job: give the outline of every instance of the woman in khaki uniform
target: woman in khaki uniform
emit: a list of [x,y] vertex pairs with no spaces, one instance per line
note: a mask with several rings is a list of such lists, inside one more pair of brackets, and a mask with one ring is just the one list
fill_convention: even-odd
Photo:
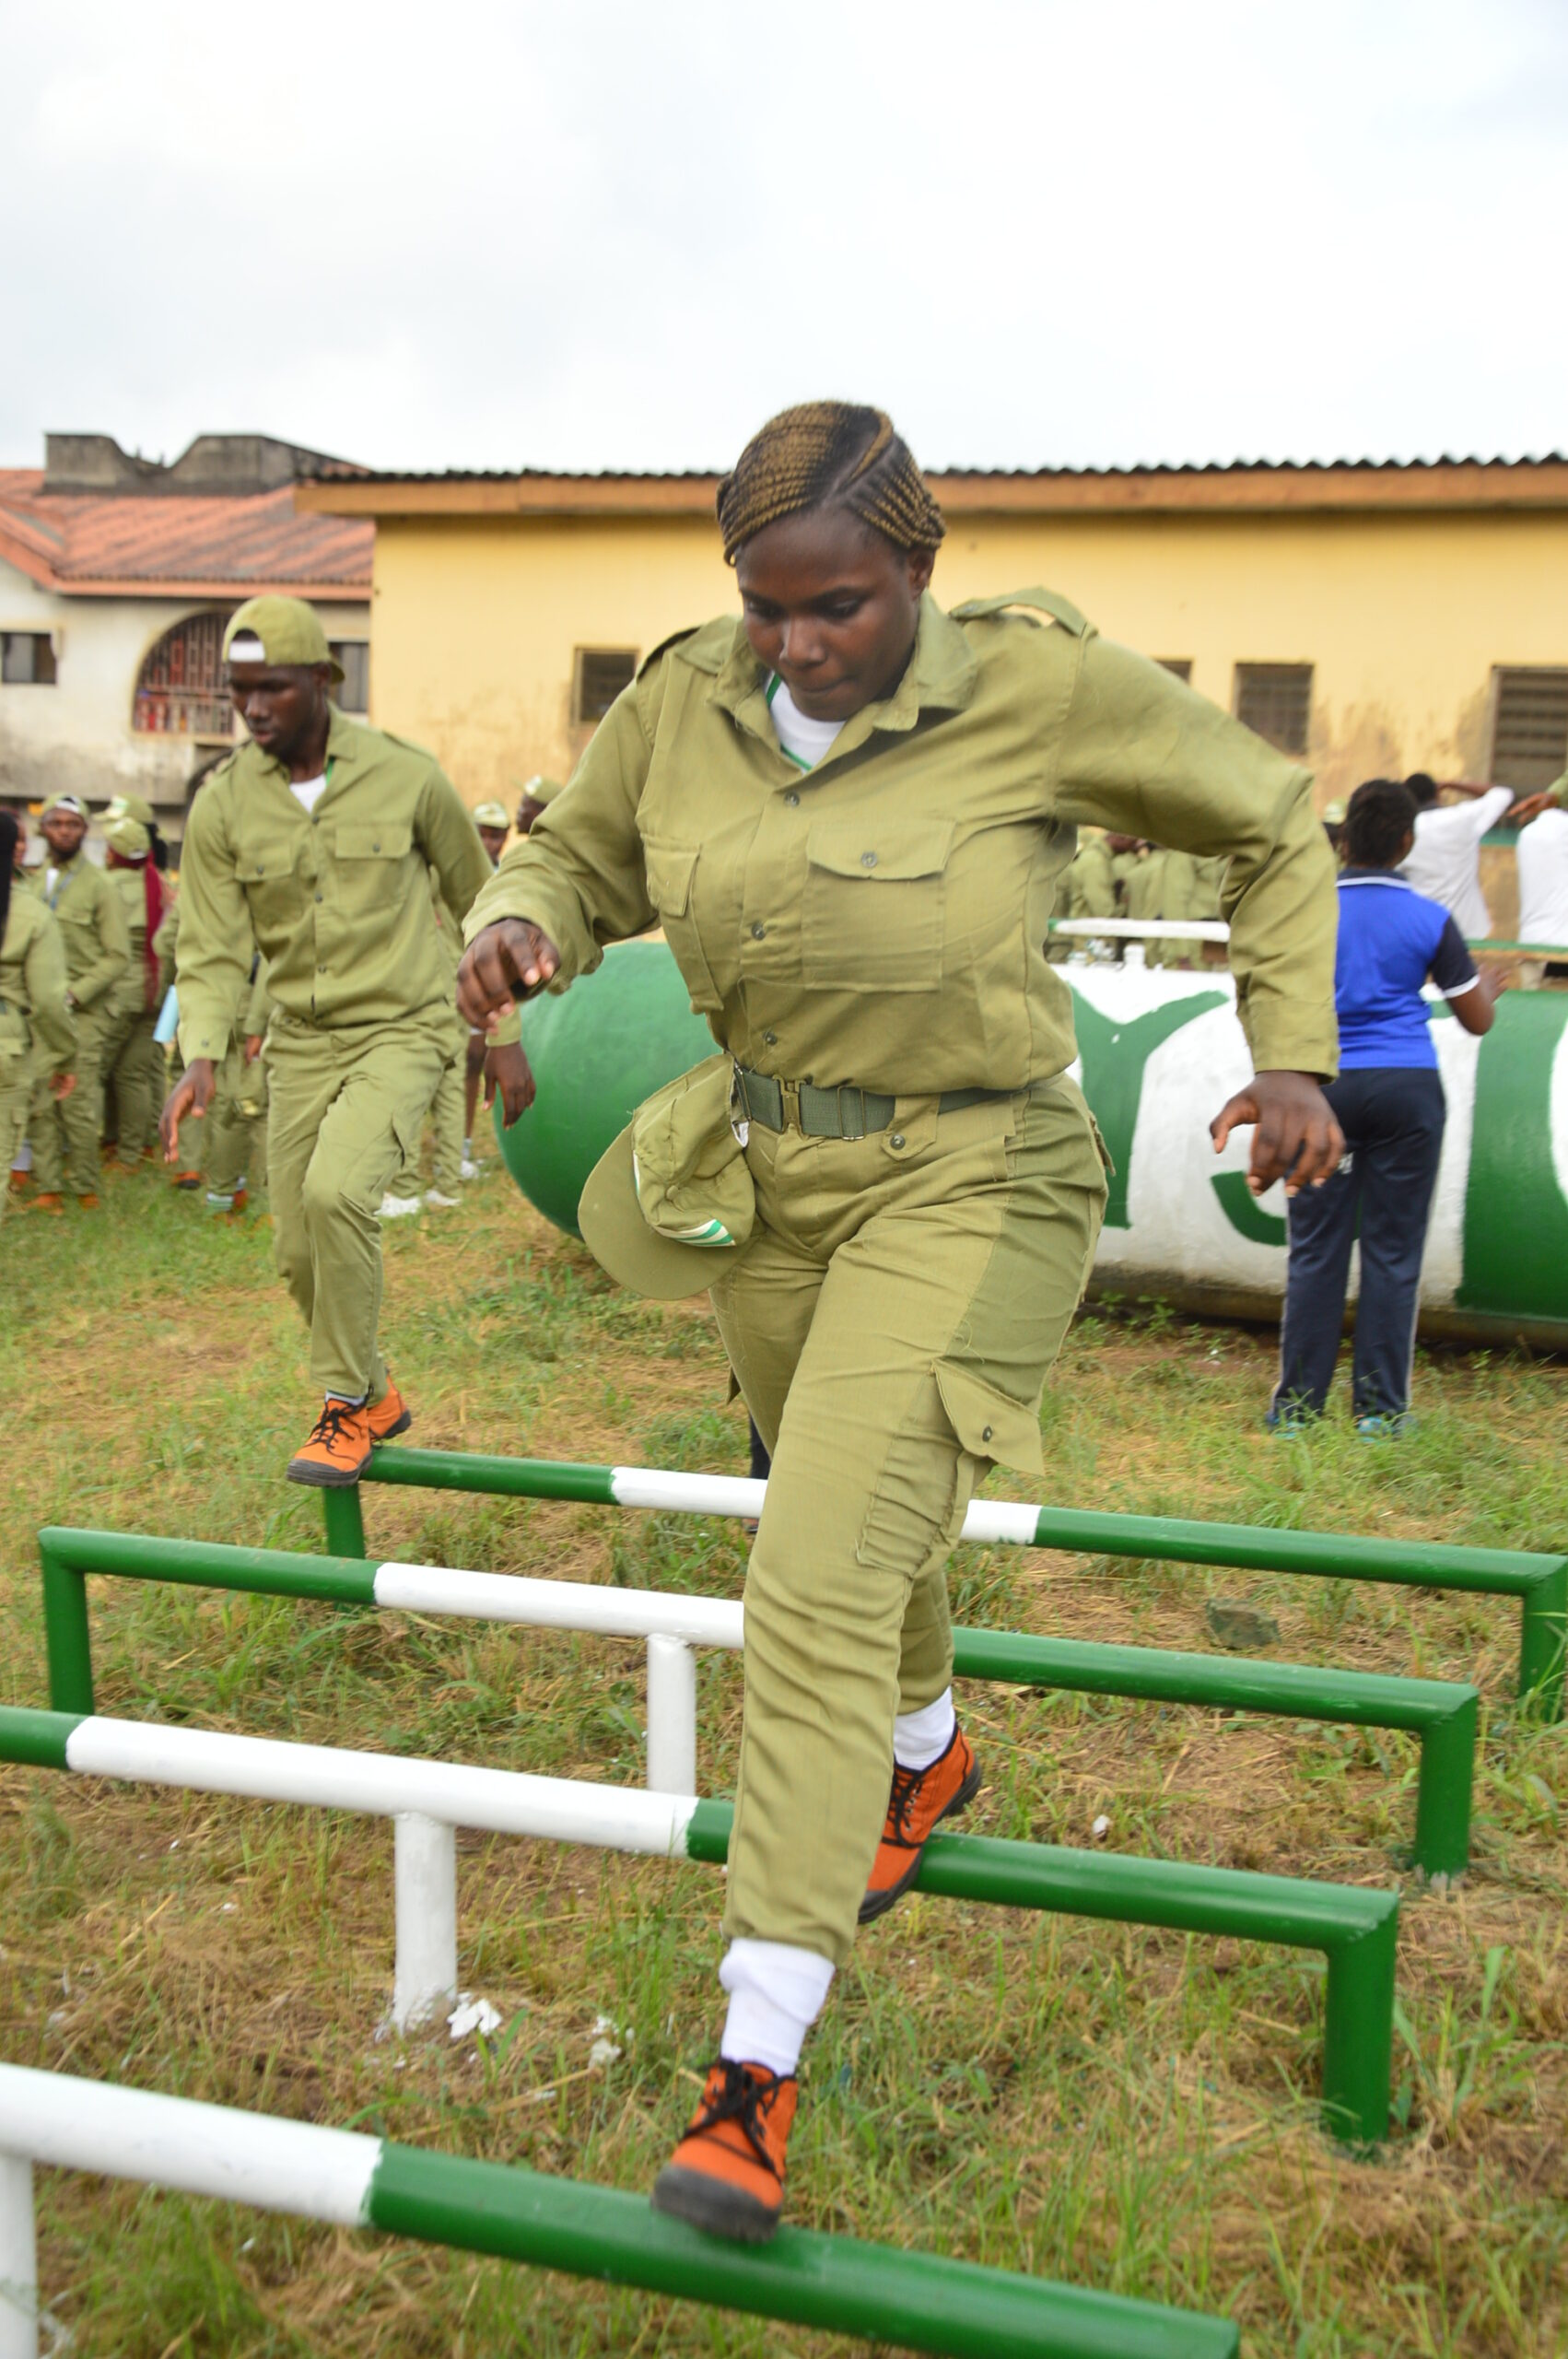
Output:
[[[719,514],[743,613],[683,635],[652,654],[599,729],[572,781],[476,897],[459,998],[470,1021],[594,967],[604,945],[659,922],[734,1073],[688,1172],[720,1171],[734,1246],[704,1246],[722,1340],[774,1464],[745,1590],[745,1714],[727,1900],[729,2016],[700,2107],[653,2194],[656,2204],[718,2233],[756,2240],[778,2222],[799,2048],[856,1931],[908,1888],[931,1827],[977,1791],[980,1771],[954,1715],[944,1564],[976,1484],[994,1461],[1040,1478],[1039,1396],[1090,1268],[1106,1189],[1096,1135],[1074,1082],[1071,993],[1046,958],[1047,921],[1081,821],[1226,858],[1239,1011],[1260,1071],[1212,1124],[1216,1142],[1254,1122],[1253,1186],[1323,1180],[1342,1145],[1318,1082],[1335,1070],[1333,873],[1304,773],[1151,662],[1105,642],[1066,601],[1037,590],[942,611],[928,593],[942,522],[907,449],[880,412],[829,402],[787,413],[756,437],[720,491]],[[685,1190],[686,1234],[702,1227],[701,1188]],[[725,1163],[726,1098],[744,1161]]]
[[43,902],[24,890],[12,890],[22,833],[14,816],[0,811],[0,1218],[4,1218],[10,1196],[9,1176],[28,1129],[29,1104],[35,1081],[42,1084],[54,1102],[67,1098],[75,1090],[76,1027],[66,1002],[67,968],[58,921]]

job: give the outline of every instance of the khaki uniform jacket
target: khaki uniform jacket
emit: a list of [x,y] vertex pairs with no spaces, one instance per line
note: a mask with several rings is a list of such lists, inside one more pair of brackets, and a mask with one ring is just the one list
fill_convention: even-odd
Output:
[[24,1069],[35,1079],[50,1077],[73,1068],[76,1045],[76,1025],[65,1002],[67,969],[61,927],[41,898],[19,888],[14,882],[0,957],[0,1086],[21,1079]]
[[248,976],[252,941],[268,963],[268,988],[273,1004],[296,1022],[324,1030],[386,1025],[451,1000],[451,964],[436,927],[428,870],[436,870],[443,899],[464,911],[492,869],[468,812],[431,755],[350,719],[333,707],[328,738],[329,781],[310,815],[291,791],[286,766],[249,742],[210,774],[193,804],[182,855],[177,969],[181,1051],[187,1063],[199,1057],[222,1058]]
[[131,945],[122,898],[108,873],[93,864],[82,850],[65,865],[56,868],[53,892],[47,891],[46,881],[52,861],[29,874],[31,889],[53,911],[61,928],[71,1001],[77,1009],[109,1011],[111,992],[130,963]]
[[1066,601],[1031,592],[943,611],[926,595],[911,662],[894,693],[849,720],[824,761],[804,776],[784,756],[770,722],[764,671],[734,620],[716,621],[654,651],[602,723],[568,786],[502,862],[467,915],[466,938],[500,917],[531,918],[559,948],[561,986],[598,963],[603,945],[661,923],[696,1005],[736,1060],[781,1078],[915,1095],[976,1086],[1012,1091],[1062,1072],[1075,1056],[1071,992],[1046,958],[1047,924],[1080,821],[1230,859],[1225,893],[1240,1014],[1258,1065],[1334,1073],[1335,869],[1310,801],[1310,776],[1152,662],[1103,640]]
[[130,949],[129,964],[113,984],[107,1004],[110,1012],[117,1015],[139,1015],[148,1010],[150,976],[146,959],[146,882],[142,867],[106,869],[107,879],[117,893],[126,922]]

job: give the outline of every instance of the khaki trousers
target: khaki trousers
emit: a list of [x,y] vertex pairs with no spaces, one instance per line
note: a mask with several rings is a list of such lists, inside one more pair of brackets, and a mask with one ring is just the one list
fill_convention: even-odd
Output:
[[276,1263],[311,1332],[310,1369],[315,1390],[350,1399],[380,1399],[387,1388],[387,1372],[376,1343],[382,1276],[381,1237],[376,1209],[396,1172],[412,1153],[451,1041],[450,1014],[443,1005],[392,1025],[325,1030],[274,1014],[265,1048],[270,1102],[267,1174]]
[[889,1131],[861,1141],[814,1140],[752,1126],[746,1156],[756,1186],[759,1228],[749,1250],[712,1291],[721,1335],[749,1410],[774,1458],[745,1586],[744,1712],[736,1812],[729,1858],[727,1934],[793,1943],[843,1963],[888,1803],[894,1719],[940,1696],[953,1672],[944,1567],[977,1483],[994,1461],[1040,1478],[1039,1395],[1089,1273],[1106,1192],[1103,1155],[1080,1091],[1065,1076],[1024,1095],[939,1117],[933,1098],[901,1100]]
[[268,1090],[265,1050],[247,1063],[241,1044],[233,1042],[217,1072],[213,1109],[209,1116],[205,1176],[209,1192],[227,1196],[243,1180],[254,1195],[266,1188]]
[[113,1085],[118,1122],[117,1149],[120,1159],[129,1164],[139,1161],[145,1150],[156,1144],[159,1102],[155,1102],[153,1054],[158,1047],[153,1039],[158,1012],[155,1008],[112,1014],[106,1020],[99,1050],[99,1090]]
[[33,1092],[29,1053],[25,1048],[9,1050],[0,1042],[0,1220],[4,1220],[10,1203],[10,1171],[28,1133]]
[[76,1012],[77,1087],[64,1100],[53,1099],[44,1080],[35,1084],[28,1133],[33,1149],[35,1184],[41,1192],[60,1193],[66,1187],[78,1196],[96,1191],[100,1184],[99,1148],[101,1121],[100,1057],[106,1028],[106,1016],[98,1006]]

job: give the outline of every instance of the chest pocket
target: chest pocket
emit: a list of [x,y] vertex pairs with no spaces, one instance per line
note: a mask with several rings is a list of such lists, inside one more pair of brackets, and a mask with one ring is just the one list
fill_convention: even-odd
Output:
[[644,855],[648,893],[687,987],[694,1007],[706,1013],[720,1010],[722,1002],[700,939],[695,906],[696,873],[701,850],[645,839]]
[[380,916],[401,897],[403,881],[397,865],[407,858],[414,845],[411,822],[339,822],[333,841],[336,906],[345,918],[353,920]]
[[945,873],[954,830],[952,821],[906,823],[837,819],[816,824],[807,839],[808,867],[802,907],[802,979],[807,987],[913,992],[935,992],[942,981]]
[[303,889],[286,850],[279,848],[271,851],[238,849],[235,857],[235,874],[245,894],[258,939],[263,930],[275,938],[277,929],[292,926],[298,920],[303,906]]

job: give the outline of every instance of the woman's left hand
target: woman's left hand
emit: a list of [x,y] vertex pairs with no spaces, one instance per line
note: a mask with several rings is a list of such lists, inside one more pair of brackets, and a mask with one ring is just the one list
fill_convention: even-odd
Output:
[[1283,1179],[1288,1198],[1305,1184],[1322,1185],[1338,1168],[1346,1149],[1343,1134],[1318,1081],[1308,1074],[1288,1070],[1268,1070],[1255,1074],[1250,1083],[1229,1099],[1209,1126],[1216,1154],[1223,1148],[1234,1129],[1256,1123],[1247,1180],[1253,1195],[1260,1195],[1277,1180]]

